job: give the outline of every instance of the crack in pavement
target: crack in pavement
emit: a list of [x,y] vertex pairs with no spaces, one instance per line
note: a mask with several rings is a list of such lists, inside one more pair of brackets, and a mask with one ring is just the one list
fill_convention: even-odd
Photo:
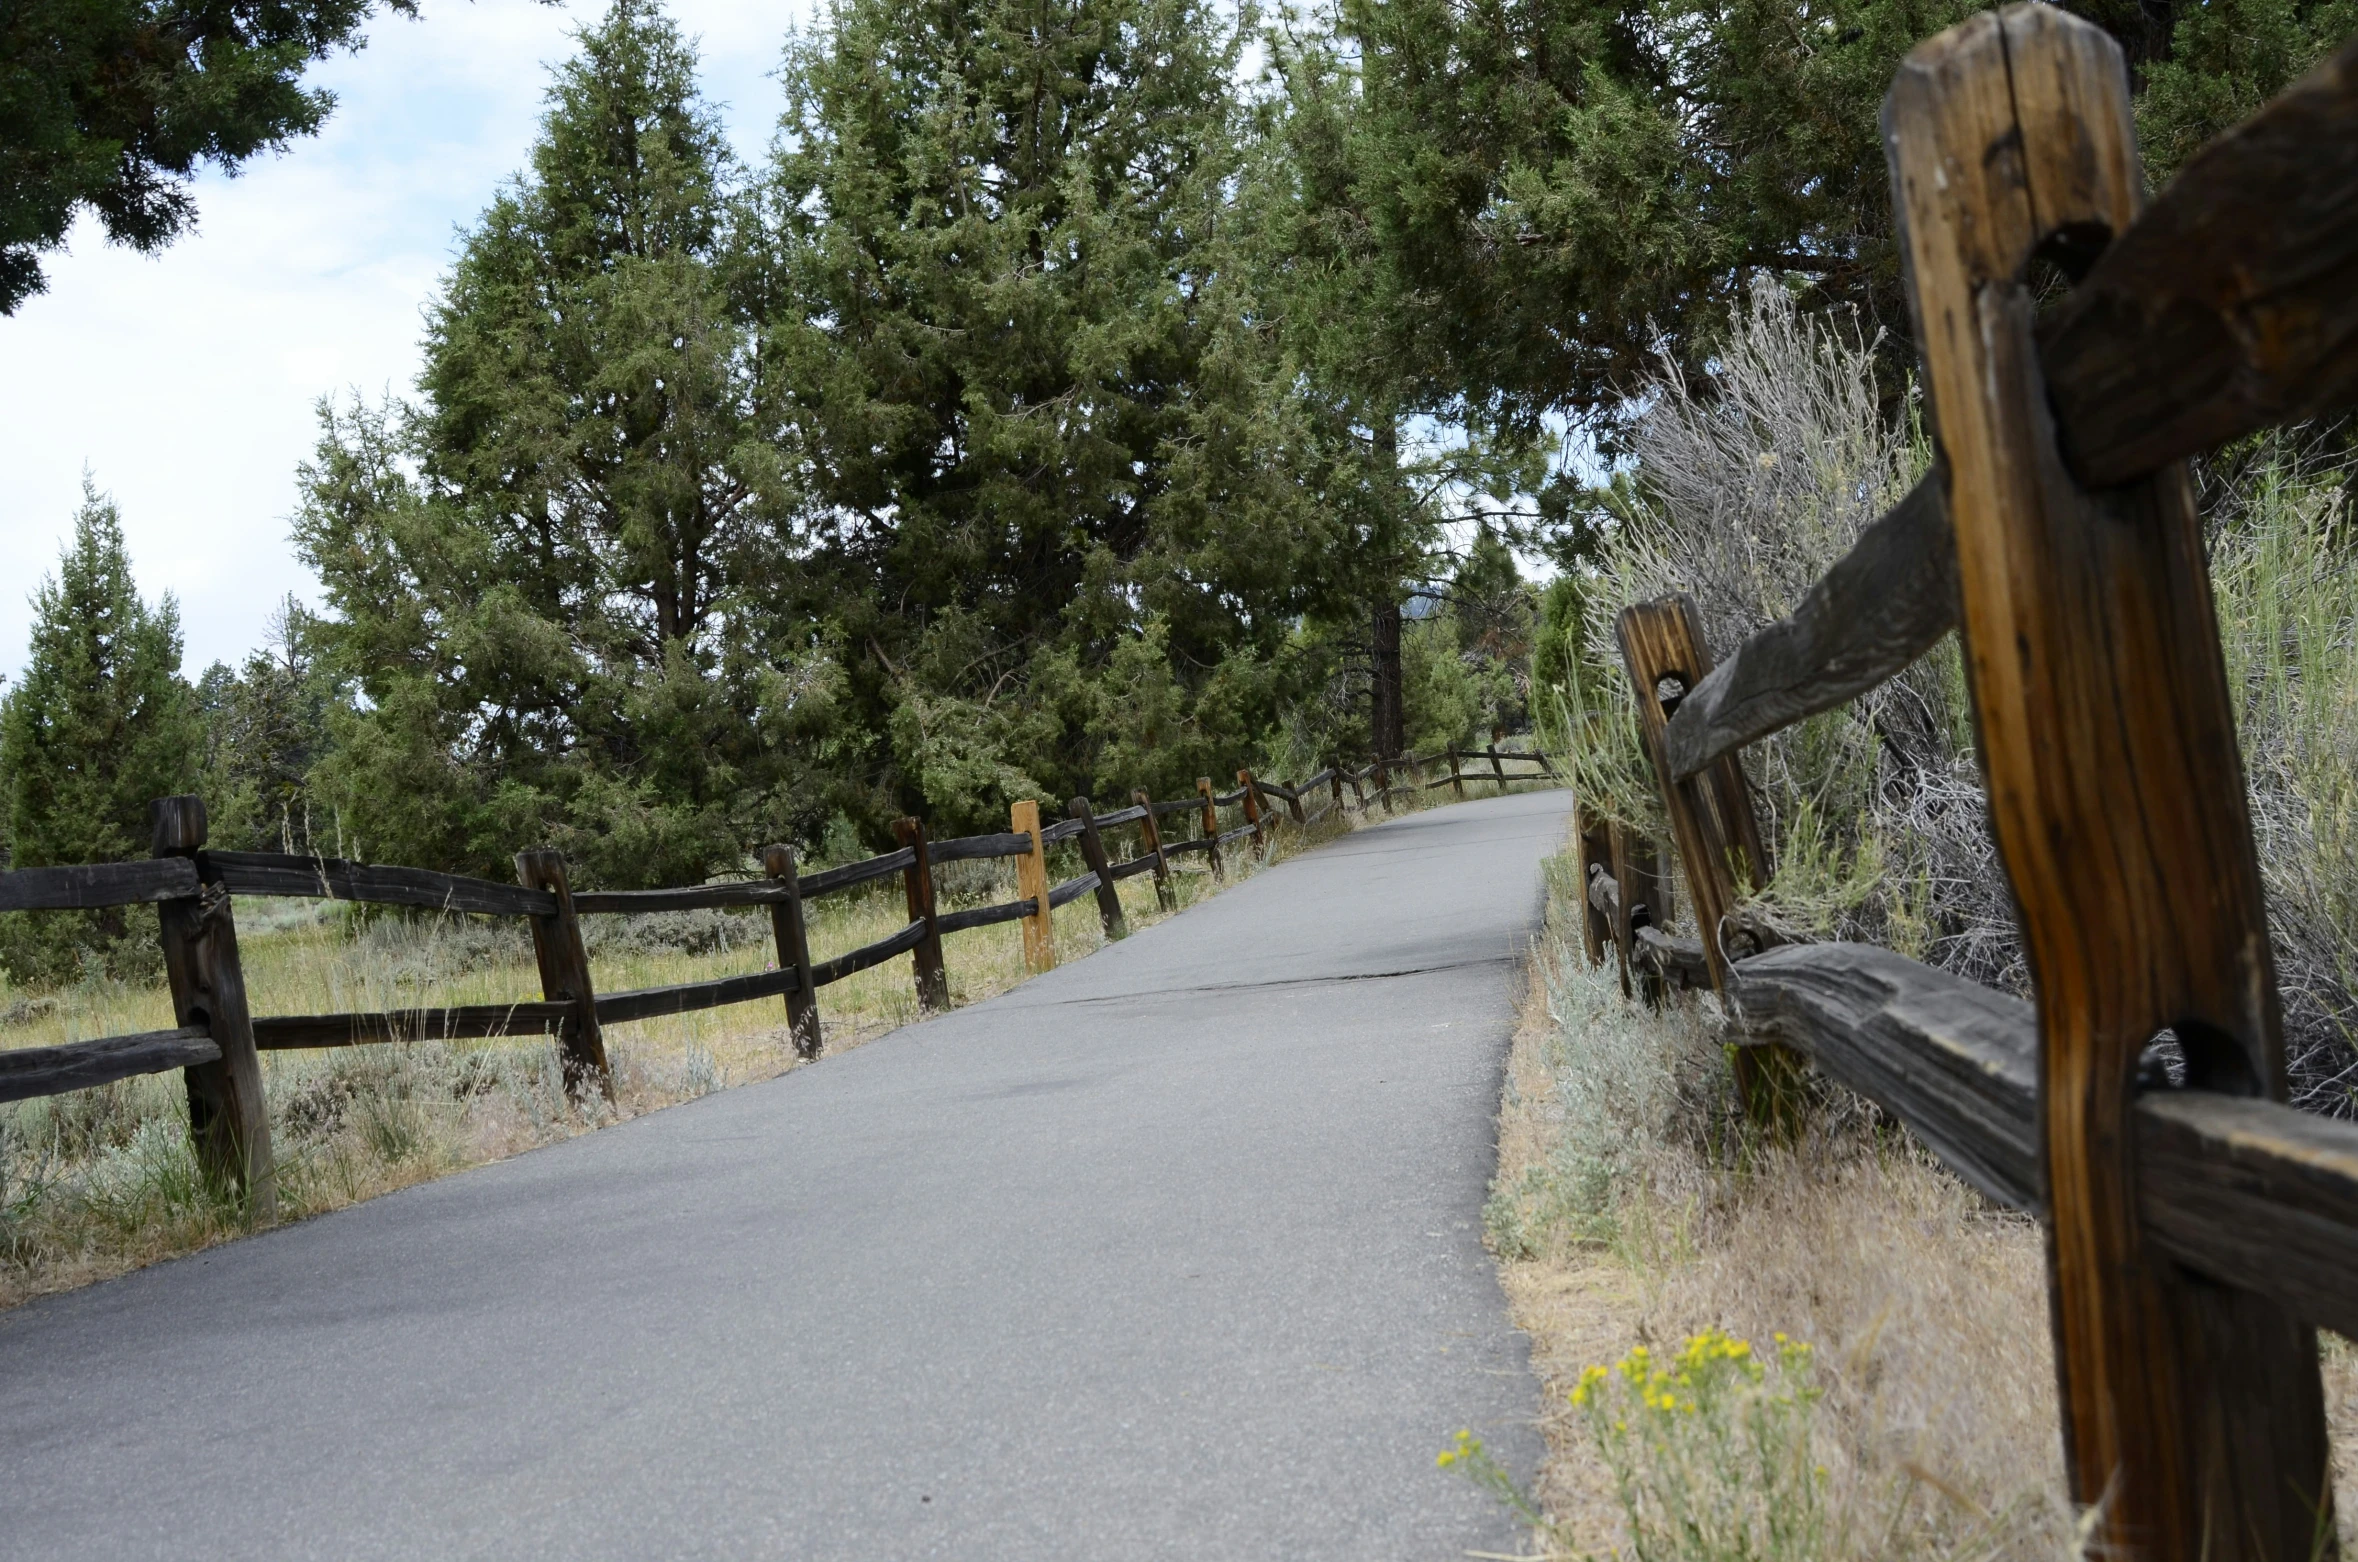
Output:
[[1349,973],[1128,991],[1118,993],[1048,1000],[1031,1003],[1000,1003],[1002,1009],[1031,1009],[1115,1003],[1153,997],[1256,990],[1347,982],[1388,980],[1442,972],[1519,963],[1520,957],[1509,955],[1415,967],[1390,971]]

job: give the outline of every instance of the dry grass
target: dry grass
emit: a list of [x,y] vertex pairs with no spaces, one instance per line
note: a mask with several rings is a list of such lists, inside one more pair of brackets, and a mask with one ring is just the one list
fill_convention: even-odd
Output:
[[[1762,1153],[1732,1129],[1730,1089],[1710,1002],[1684,1001],[1656,1014],[1623,1001],[1611,969],[1589,970],[1571,928],[1550,917],[1512,1053],[1500,1124],[1500,1169],[1488,1222],[1517,1324],[1529,1333],[1546,1394],[1549,1454],[1537,1491],[1556,1528],[1542,1543],[1562,1554],[1607,1554],[1627,1541],[1622,1505],[1568,1394],[1585,1366],[1615,1361],[1634,1343],[1662,1349],[1711,1327],[1763,1343],[1781,1332],[1817,1346],[1817,1449],[1837,1506],[1852,1523],[1813,1557],[2055,1558],[2070,1554],[2075,1520],[2064,1497],[2039,1231],[2031,1221],[1990,1207],[1871,1110],[1836,1092],[1798,1148]],[[2345,1541],[2358,1495],[2358,1353],[2327,1335],[2325,1357]]]

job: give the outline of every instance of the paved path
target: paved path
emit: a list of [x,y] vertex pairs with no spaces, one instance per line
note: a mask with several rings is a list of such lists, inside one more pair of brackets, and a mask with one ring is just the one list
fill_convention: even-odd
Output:
[[1484,1498],[1434,1468],[1433,1454],[1463,1423],[1529,1470],[1537,1392],[1478,1236],[1516,960],[1541,911],[1538,860],[1560,840],[1567,793],[1515,795],[1406,817],[1290,861],[1173,920],[999,997],[796,1072],[0,1316],[0,1557],[473,1558],[1440,1559],[1509,1548],[1512,1532]]

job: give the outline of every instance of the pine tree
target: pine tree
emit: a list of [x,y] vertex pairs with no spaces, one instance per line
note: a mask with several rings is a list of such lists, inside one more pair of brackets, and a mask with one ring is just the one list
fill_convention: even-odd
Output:
[[804,611],[835,626],[849,657],[849,726],[890,735],[866,760],[872,822],[910,808],[962,827],[1004,819],[1008,798],[1177,786],[1247,748],[1270,723],[1286,677],[1274,660],[1344,536],[1300,481],[1301,408],[1257,306],[1231,194],[1242,156],[1236,32],[1201,0],[842,0],[788,58],[790,108],[769,188],[778,251],[768,367],[793,415],[813,494]]
[[824,803],[796,752],[824,723],[830,682],[824,646],[779,628],[773,607],[790,510],[783,436],[752,372],[760,332],[744,298],[734,167],[712,110],[697,93],[693,52],[653,0],[618,0],[556,73],[530,172],[502,193],[471,232],[431,314],[416,405],[330,411],[295,533],[333,608],[315,633],[333,668],[357,681],[364,706],[337,718],[337,743],[316,779],[365,850],[400,860],[502,873],[518,845],[553,839],[606,882],[681,881],[729,864]]
[[[150,800],[192,789],[200,744],[191,692],[179,674],[182,648],[176,603],[168,594],[152,609],[138,597],[115,505],[85,481],[85,498],[57,572],[37,590],[29,661],[23,678],[0,702],[0,766],[13,868],[123,860],[148,855]],[[156,959],[152,928],[134,929],[128,907],[99,912],[11,914],[0,928],[0,961],[18,983],[55,983],[94,970],[143,968]]]
[[[309,615],[290,593],[272,616],[265,645],[249,655],[239,670],[216,662],[197,683],[196,695],[206,737],[202,790],[208,805],[210,841],[215,848],[289,852],[333,851],[333,838],[315,844],[310,776],[328,750],[331,712],[349,709],[343,690],[314,655]],[[323,817],[316,823],[325,830],[331,821]]]

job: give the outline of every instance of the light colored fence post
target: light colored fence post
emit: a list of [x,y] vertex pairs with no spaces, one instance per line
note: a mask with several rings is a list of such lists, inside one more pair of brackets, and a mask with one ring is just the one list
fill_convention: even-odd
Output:
[[1015,802],[1011,808],[1010,831],[1030,835],[1031,848],[1016,858],[1018,873],[1018,898],[1034,900],[1036,909],[1023,923],[1024,956],[1028,970],[1043,973],[1056,965],[1055,935],[1038,802],[1028,799]]
[[915,989],[921,1010],[934,1012],[948,1009],[950,1002],[945,963],[937,921],[936,896],[931,869],[926,834],[922,822],[909,816],[895,822],[895,838],[913,853],[913,861],[903,874],[908,920],[925,924],[925,935],[912,952]]
[[1176,898],[1160,833],[1159,824],[1150,793],[1142,789],[1133,791],[1133,802],[1145,810],[1141,823],[1145,846],[1153,857],[1155,864],[1153,872],[1158,904],[1164,912],[1176,911]]
[[[191,1136],[199,1166],[208,1181],[242,1199],[249,1219],[264,1223],[276,1219],[277,1193],[268,1113],[229,895],[217,883],[207,882],[198,898],[159,901],[160,937],[177,1025],[203,1027],[222,1054],[218,1061],[184,1068]],[[153,856],[198,857],[209,833],[206,811],[200,796],[176,795],[150,803]]]
[[519,882],[528,888],[548,890],[556,897],[554,915],[531,917],[537,961],[547,1002],[571,1002],[576,1008],[560,1029],[561,1060],[568,1093],[580,1100],[594,1087],[610,1103],[614,1092],[585,949],[573,904],[563,855],[553,848],[535,848],[515,855]]
[[779,968],[796,970],[800,984],[784,998],[790,1034],[796,1053],[807,1060],[820,1054],[822,1036],[795,855],[791,845],[769,845],[761,854],[766,876],[785,883],[786,899],[771,904],[773,932]]
[[2041,253],[2079,262],[2133,220],[2142,194],[2122,54],[2099,28],[2038,4],[1980,13],[1911,52],[1886,99],[1883,119],[1914,318],[1955,536],[1962,632],[1996,839],[2016,897],[2039,1004],[2039,1103],[2050,1214],[2051,1308],[2073,1496],[2100,1509],[2097,1553],[2170,1562],[2300,1562],[2332,1547],[2331,1481],[2314,1330],[2275,1303],[2187,1275],[2147,1236],[2138,1198],[2134,1073],[2149,1040],[2169,1027],[2184,1050],[2190,1088],[2282,1100],[2286,1088],[2269,935],[2199,523],[2182,463],[2102,493],[2078,488],[2058,454],[2025,272]]

